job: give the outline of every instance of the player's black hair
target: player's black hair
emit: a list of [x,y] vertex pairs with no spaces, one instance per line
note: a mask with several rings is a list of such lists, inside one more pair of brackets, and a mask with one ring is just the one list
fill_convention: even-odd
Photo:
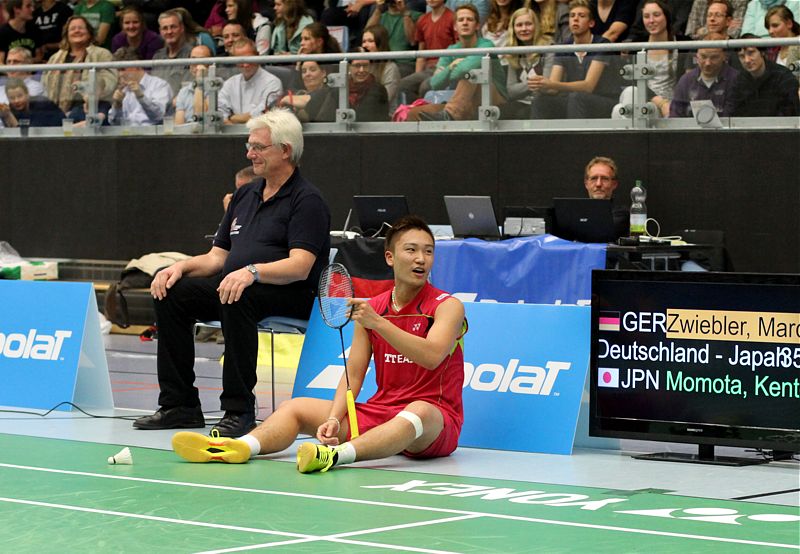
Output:
[[406,231],[416,229],[421,230],[429,234],[432,240],[435,240],[433,233],[426,222],[421,217],[414,215],[407,215],[399,218],[391,224],[391,228],[386,233],[384,244],[385,251],[392,251],[394,239],[402,233]]

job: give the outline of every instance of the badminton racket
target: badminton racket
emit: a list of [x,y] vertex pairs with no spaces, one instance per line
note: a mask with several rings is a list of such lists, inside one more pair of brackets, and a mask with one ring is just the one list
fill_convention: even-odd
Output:
[[359,435],[354,398],[351,388],[347,368],[347,362],[342,329],[351,320],[352,306],[347,305],[347,300],[355,295],[352,280],[346,268],[341,263],[334,263],[329,265],[323,270],[319,280],[318,295],[319,306],[322,317],[326,325],[339,331],[342,352],[345,366],[344,370],[346,382],[346,401],[349,420],[351,438],[355,438]]

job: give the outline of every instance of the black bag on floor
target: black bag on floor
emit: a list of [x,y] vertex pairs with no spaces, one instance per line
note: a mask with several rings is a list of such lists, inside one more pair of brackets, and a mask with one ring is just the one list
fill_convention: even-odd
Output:
[[122,328],[130,327],[130,321],[127,302],[123,291],[134,289],[149,289],[154,276],[160,270],[180,260],[188,258],[185,254],[173,252],[147,254],[141,258],[131,260],[121,274],[119,281],[111,284],[106,292],[104,303],[105,318]]

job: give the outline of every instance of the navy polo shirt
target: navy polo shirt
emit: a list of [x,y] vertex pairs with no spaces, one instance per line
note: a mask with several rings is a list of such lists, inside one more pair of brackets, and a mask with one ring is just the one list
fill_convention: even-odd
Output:
[[301,248],[318,256],[308,278],[303,283],[312,290],[316,289],[320,273],[328,262],[330,243],[330,213],[320,191],[301,176],[300,171],[297,168],[276,194],[267,201],[263,202],[263,192],[266,184],[264,179],[258,179],[242,187],[236,191],[217,231],[213,244],[229,252],[223,268],[223,276],[250,264],[274,262],[289,257],[289,251],[294,248]]

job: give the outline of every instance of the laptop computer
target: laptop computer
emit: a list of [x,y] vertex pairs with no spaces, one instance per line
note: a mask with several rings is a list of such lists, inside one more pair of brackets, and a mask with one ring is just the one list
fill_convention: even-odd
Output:
[[382,234],[385,230],[383,224],[389,225],[398,218],[410,214],[406,197],[402,195],[355,195],[353,199],[362,234],[366,236]]
[[500,239],[501,237],[492,201],[490,196],[451,196],[445,195],[444,200],[454,237],[463,238],[472,237],[493,240]]
[[615,229],[611,200],[599,200],[588,198],[554,198],[554,224],[551,234],[564,239],[588,243],[607,243],[615,241],[617,237]]

